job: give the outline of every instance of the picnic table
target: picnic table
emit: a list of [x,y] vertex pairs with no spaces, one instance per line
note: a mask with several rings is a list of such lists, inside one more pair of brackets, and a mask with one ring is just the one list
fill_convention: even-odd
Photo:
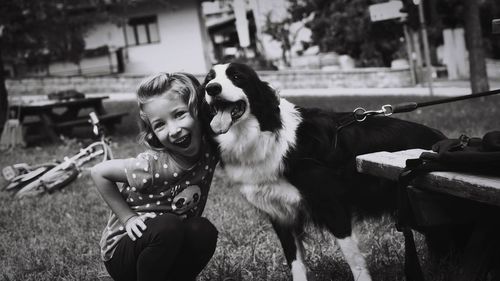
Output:
[[110,131],[114,130],[114,125],[120,122],[122,117],[128,113],[107,113],[103,106],[103,100],[108,99],[108,95],[98,97],[88,97],[64,99],[63,100],[55,99],[17,99],[10,102],[10,111],[11,116],[17,116],[21,123],[27,127],[42,126],[40,132],[43,137],[47,137],[55,142],[59,140],[59,133],[70,134],[74,127],[88,125],[88,111],[94,111],[98,116],[102,124]]
[[[473,225],[473,229],[465,247],[463,256],[461,258],[461,265],[451,280],[476,280],[487,269],[495,265],[490,264],[495,259],[498,263],[500,248],[500,215],[500,173],[495,176],[452,172],[433,172],[417,177],[408,188],[408,196],[417,225],[422,227],[465,224]],[[392,152],[378,152],[357,156],[356,161],[358,172],[397,181],[406,164],[406,160],[419,158],[420,154],[427,150],[417,149]]]

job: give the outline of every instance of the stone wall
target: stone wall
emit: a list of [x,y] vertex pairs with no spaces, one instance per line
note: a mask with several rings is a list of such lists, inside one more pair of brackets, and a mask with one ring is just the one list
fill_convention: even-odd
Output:
[[[281,89],[324,88],[336,88],[340,87],[349,88],[371,88],[400,87],[411,86],[411,79],[408,69],[398,70],[393,70],[386,68],[361,68],[363,69],[323,71],[325,70],[299,70],[277,71],[261,71],[259,74],[262,80],[267,81],[276,88]],[[80,76],[68,77],[39,77],[16,79],[7,79],[6,83],[9,95],[42,95],[63,90],[73,89],[85,93],[129,93],[134,92],[138,84],[143,78],[143,76],[133,76],[120,75],[116,76],[106,76],[84,77]],[[195,75],[201,82],[205,74]]]
[[376,88],[399,87],[404,87],[411,86],[411,79],[409,69],[399,70],[392,70],[388,68],[359,68],[350,70],[333,70],[329,71],[321,70],[306,70],[272,71],[260,71],[261,79],[269,82],[277,88],[284,89],[319,88]]

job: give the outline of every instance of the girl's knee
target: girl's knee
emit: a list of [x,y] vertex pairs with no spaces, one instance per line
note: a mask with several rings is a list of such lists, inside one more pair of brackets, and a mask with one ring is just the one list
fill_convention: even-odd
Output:
[[186,222],[186,232],[191,236],[196,236],[201,235],[206,238],[204,239],[207,240],[215,240],[216,242],[218,235],[218,231],[216,227],[206,218],[202,217],[195,217],[188,219]]
[[153,235],[154,235],[158,238],[163,239],[163,238],[170,239],[182,238],[184,234],[184,229],[182,220],[176,215],[170,214],[163,214],[156,217],[145,222],[147,226]]

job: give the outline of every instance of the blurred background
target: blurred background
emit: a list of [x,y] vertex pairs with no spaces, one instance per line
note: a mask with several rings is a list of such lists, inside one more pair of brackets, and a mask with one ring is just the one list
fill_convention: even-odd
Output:
[[[7,79],[7,86],[13,93],[42,93],[37,89],[19,89],[19,78],[72,76],[93,77],[119,76],[124,78],[144,75],[160,71],[186,71],[203,76],[213,63],[238,60],[249,64],[260,70],[310,70],[318,81],[323,81],[317,71],[338,73],[357,70],[369,76],[371,72],[385,73],[389,70],[400,70],[394,74],[381,75],[385,81],[345,82],[339,86],[410,86],[426,81],[426,64],[432,77],[456,80],[470,78],[469,56],[474,54],[476,63],[483,63],[489,77],[500,77],[500,37],[492,34],[492,20],[500,17],[500,2],[493,0],[472,1],[468,0],[399,1],[355,0],[213,0],[141,0],[27,1],[3,0],[0,9],[2,75]],[[300,86],[277,80],[282,88],[295,88]],[[333,86],[325,81],[316,87]],[[103,91],[125,91],[111,88]],[[318,84],[313,83],[302,88],[308,88]],[[357,81],[363,75],[353,76]],[[418,16],[421,7],[423,17]],[[80,89],[85,92],[93,89]]]

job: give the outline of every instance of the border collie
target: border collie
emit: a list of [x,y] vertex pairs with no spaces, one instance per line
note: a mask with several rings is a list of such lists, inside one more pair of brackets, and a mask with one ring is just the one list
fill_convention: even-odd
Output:
[[388,117],[371,117],[362,122],[357,122],[338,131],[337,127],[340,120],[345,114],[297,106],[282,98],[248,66],[236,63],[214,65],[207,75],[203,86],[205,98],[212,112],[210,123],[221,152],[221,164],[229,181],[238,187],[247,201],[268,216],[280,241],[294,280],[308,280],[302,241],[305,222],[310,221],[316,226],[327,230],[334,235],[356,280],[371,280],[364,257],[360,251],[352,232],[352,219],[378,215],[395,210],[397,190],[392,186],[384,186],[378,178],[356,173],[355,160],[356,155],[379,151],[394,151],[416,148],[428,149],[436,142],[444,138],[440,132],[422,125]]

